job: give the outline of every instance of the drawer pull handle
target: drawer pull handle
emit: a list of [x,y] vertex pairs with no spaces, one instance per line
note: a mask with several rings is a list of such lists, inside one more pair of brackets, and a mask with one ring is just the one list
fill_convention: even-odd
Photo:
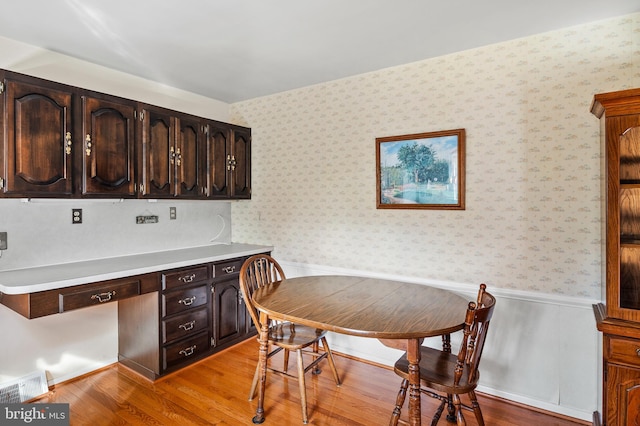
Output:
[[112,299],[112,296],[116,294],[116,290],[92,295],[91,298],[93,300],[97,299],[99,303],[103,303],[108,302]]
[[185,283],[189,283],[193,281],[195,279],[196,275],[195,273],[190,275],[184,276],[179,278],[179,280]]
[[636,351],[636,355],[640,357],[640,348],[637,348]]
[[196,296],[194,296],[180,300],[177,302],[186,306],[190,306],[196,300]]
[[235,272],[235,265],[231,266],[229,266],[222,268],[227,274],[229,274]]
[[196,321],[194,320],[183,324],[181,324],[177,327],[183,329],[184,331],[188,331],[193,329]]
[[180,354],[186,357],[193,355],[194,352],[197,346],[195,345],[194,345],[190,347],[179,351],[179,355]]

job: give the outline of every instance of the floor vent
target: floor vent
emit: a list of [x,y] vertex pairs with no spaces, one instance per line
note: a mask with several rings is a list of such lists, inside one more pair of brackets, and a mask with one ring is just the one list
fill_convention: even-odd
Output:
[[5,404],[24,402],[35,398],[49,391],[44,370],[39,372],[35,372],[11,381],[0,384],[0,403]]

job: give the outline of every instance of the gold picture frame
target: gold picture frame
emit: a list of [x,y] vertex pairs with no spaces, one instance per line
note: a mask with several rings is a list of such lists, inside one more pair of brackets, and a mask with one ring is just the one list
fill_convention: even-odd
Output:
[[377,209],[430,209],[465,210],[465,144],[466,140],[465,129],[454,129],[441,131],[376,138],[377,202]]

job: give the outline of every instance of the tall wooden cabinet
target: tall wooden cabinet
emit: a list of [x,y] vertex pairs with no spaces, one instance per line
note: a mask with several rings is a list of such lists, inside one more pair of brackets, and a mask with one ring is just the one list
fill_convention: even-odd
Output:
[[626,426],[640,423],[640,88],[622,91],[595,95],[591,110],[601,121],[601,132],[606,154],[606,249],[605,253],[606,267],[606,304],[594,305],[597,327],[603,334],[603,416],[594,415],[594,423],[612,426]]

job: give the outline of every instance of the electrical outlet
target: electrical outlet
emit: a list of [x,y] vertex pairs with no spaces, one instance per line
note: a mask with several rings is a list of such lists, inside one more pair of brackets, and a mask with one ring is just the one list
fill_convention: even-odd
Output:
[[7,237],[7,232],[0,232],[0,250],[7,250],[8,246]]
[[72,223],[75,224],[81,224],[82,222],[82,209],[72,209]]
[[170,220],[175,220],[177,217],[176,207],[170,207]]

